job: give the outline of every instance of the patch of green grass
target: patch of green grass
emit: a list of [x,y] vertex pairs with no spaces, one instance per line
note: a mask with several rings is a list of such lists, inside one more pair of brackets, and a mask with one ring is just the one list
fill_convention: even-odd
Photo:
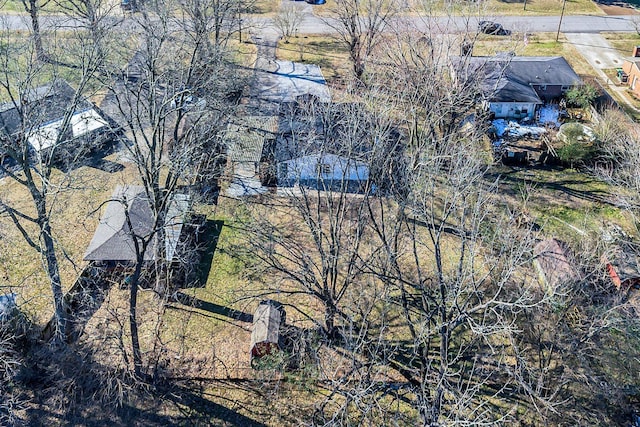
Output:
[[248,14],[258,14],[262,15],[266,14],[271,15],[276,13],[280,6],[280,3],[276,1],[264,0],[258,0],[251,5],[251,6],[247,11]]
[[542,226],[546,234],[558,236],[568,241],[581,236],[580,232],[598,231],[606,222],[614,223],[630,234],[634,228],[632,218],[624,211],[610,204],[609,201],[613,195],[624,194],[622,189],[614,187],[583,172],[571,169],[550,168],[509,170],[497,166],[496,171],[501,171],[503,187],[501,189],[501,194],[521,194],[526,182],[527,207],[536,223]]

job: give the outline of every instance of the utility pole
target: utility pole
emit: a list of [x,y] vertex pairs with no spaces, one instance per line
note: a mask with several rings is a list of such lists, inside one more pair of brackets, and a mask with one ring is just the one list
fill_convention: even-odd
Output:
[[556,38],[556,42],[558,42],[559,38],[559,35],[561,27],[563,17],[565,9],[566,4],[566,0],[563,0],[563,2],[561,14],[558,27]]

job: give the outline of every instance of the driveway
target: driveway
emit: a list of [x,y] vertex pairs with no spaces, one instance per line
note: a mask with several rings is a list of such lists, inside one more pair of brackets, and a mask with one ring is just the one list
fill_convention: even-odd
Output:
[[587,61],[597,73],[598,79],[609,93],[617,93],[616,100],[622,101],[631,109],[638,111],[635,105],[630,101],[627,92],[627,86],[618,86],[612,81],[608,77],[602,70],[622,67],[624,59],[617,50],[612,47],[604,37],[599,34],[589,33],[564,33],[567,39]]
[[595,33],[564,33],[566,38],[582,55],[594,69],[598,70],[616,68],[622,67],[623,59],[615,48],[614,49],[602,35]]

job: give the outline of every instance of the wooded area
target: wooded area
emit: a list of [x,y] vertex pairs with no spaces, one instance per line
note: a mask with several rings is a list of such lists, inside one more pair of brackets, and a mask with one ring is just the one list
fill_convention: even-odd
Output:
[[[21,0],[33,28],[27,36],[7,29],[0,36],[0,425],[218,425],[229,426],[334,425],[630,425],[640,406],[640,295],[636,283],[640,173],[640,128],[619,109],[590,100],[585,110],[593,108],[588,155],[526,166],[504,166],[492,147],[492,128],[483,73],[455,74],[456,67],[468,60],[476,41],[491,39],[469,24],[463,32],[445,33],[441,26],[444,13],[485,14],[482,3],[440,11],[437,26],[431,4],[420,10],[427,25],[419,30],[403,14],[410,5],[378,0],[341,0],[325,6],[335,42],[350,65],[328,84],[322,75],[293,75],[292,81],[309,80],[309,91],[285,100],[274,81],[286,72],[275,56],[277,39],[289,44],[303,21],[292,5],[274,19],[277,36],[250,22],[259,4],[242,0],[191,0],[144,2],[138,12],[123,14],[119,5],[104,0]],[[71,26],[41,25],[41,10],[52,7],[74,20]],[[293,69],[314,72],[313,64],[294,64]]]

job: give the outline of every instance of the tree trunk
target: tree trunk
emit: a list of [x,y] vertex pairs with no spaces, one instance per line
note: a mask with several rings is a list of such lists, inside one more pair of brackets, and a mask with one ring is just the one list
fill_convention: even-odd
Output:
[[46,56],[44,52],[40,30],[38,13],[39,15],[39,7],[37,4],[37,0],[28,0],[28,5],[23,0],[23,4],[26,12],[30,15],[32,26],[36,56],[39,61],[46,61]]
[[143,260],[139,260],[136,265],[134,273],[131,277],[130,286],[130,296],[129,319],[131,336],[132,350],[134,366],[134,375],[138,378],[142,377],[142,360],[139,339],[138,327],[136,314],[137,310],[137,304],[138,282],[140,277]]
[[40,224],[41,232],[41,237],[43,245],[42,256],[46,265],[47,273],[50,281],[53,294],[56,326],[55,331],[55,341],[59,343],[66,343],[67,335],[67,314],[59,271],[59,267],[55,251],[53,238],[52,238],[50,225],[47,220],[42,220]]
[[325,313],[325,325],[327,336],[331,339],[336,338],[336,331],[335,322],[336,310],[332,303],[327,303]]

